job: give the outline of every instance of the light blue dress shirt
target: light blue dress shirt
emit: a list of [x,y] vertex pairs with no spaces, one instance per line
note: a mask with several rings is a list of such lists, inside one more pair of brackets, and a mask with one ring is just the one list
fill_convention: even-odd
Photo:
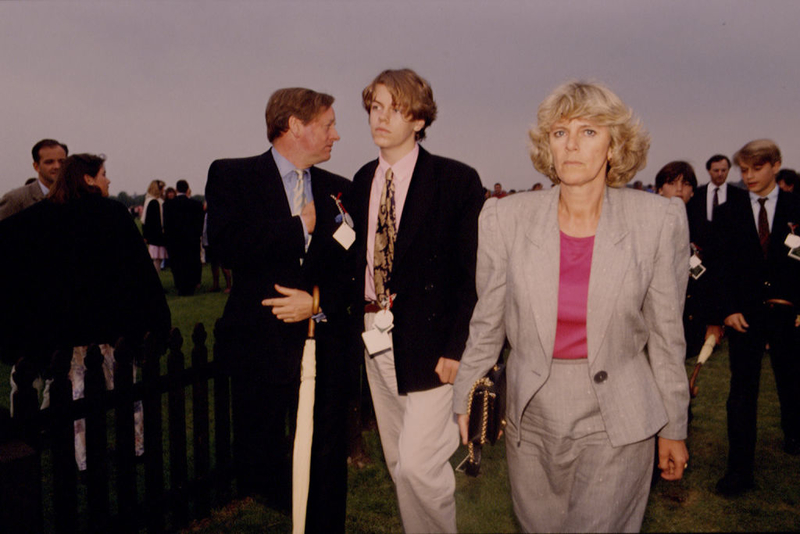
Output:
[[[272,154],[282,180],[290,209],[294,202],[294,192],[298,179],[295,171],[296,167],[273,147]],[[303,169],[304,179],[304,190],[306,203],[313,202],[313,196],[309,169]],[[304,221],[300,218],[304,233],[306,248],[309,243],[309,234]]]

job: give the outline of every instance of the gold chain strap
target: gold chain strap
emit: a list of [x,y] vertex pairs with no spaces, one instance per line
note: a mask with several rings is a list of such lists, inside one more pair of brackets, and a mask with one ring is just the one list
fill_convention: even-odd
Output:
[[[482,408],[483,414],[480,441],[480,445],[484,445],[487,441],[486,437],[488,421],[489,399],[490,395],[494,397],[496,393],[489,393],[488,395],[484,395]],[[493,386],[493,382],[487,377],[483,377],[474,383],[470,391],[468,399],[468,419],[471,415],[474,395],[478,387],[482,385],[489,389]],[[468,445],[470,462],[475,463],[474,454],[474,445],[472,441],[469,441]]]

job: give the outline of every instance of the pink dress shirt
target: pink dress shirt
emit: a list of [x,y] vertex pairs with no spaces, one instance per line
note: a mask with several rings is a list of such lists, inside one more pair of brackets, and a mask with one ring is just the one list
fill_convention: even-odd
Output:
[[364,294],[367,301],[376,301],[376,295],[374,281],[374,251],[375,237],[380,200],[385,180],[386,171],[391,168],[394,176],[395,194],[396,226],[399,231],[404,204],[409,190],[410,183],[419,153],[419,147],[416,143],[414,148],[406,155],[393,165],[389,165],[379,154],[379,162],[374,175],[370,192],[367,238],[367,265],[366,269]]

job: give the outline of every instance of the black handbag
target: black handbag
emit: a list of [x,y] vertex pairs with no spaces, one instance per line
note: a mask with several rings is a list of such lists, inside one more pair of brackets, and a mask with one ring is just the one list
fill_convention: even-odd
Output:
[[482,446],[488,442],[494,446],[506,424],[505,416],[506,408],[506,378],[505,373],[506,367],[501,356],[493,367],[486,375],[475,382],[470,392],[468,400],[468,443],[469,453],[467,458],[462,462],[463,470],[467,475],[475,477],[479,475],[480,467]]

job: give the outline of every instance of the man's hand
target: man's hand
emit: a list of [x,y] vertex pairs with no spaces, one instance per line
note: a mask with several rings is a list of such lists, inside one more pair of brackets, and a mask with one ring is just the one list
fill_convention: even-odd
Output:
[[464,414],[459,414],[457,419],[461,437],[462,442],[463,446],[468,444],[468,431],[469,419],[468,415]]
[[658,467],[662,471],[661,476],[663,479],[672,481],[681,479],[685,468],[688,467],[688,463],[689,455],[684,440],[674,440],[658,437],[658,448],[659,460]]
[[716,335],[716,345],[720,344],[724,334],[724,330],[721,326],[717,325],[708,325],[706,331],[704,339],[708,339],[712,335]]
[[724,323],[727,326],[732,328],[737,331],[744,334],[749,326],[744,317],[742,313],[733,313],[725,318]]
[[262,305],[272,307],[272,312],[279,319],[285,322],[290,323],[298,322],[312,317],[312,311],[313,301],[312,297],[308,292],[296,289],[283,287],[275,283],[275,290],[286,297],[280,298],[263,299]]
[[450,384],[454,383],[460,362],[459,361],[443,357],[440,357],[436,366],[435,371],[443,384]]
[[316,216],[314,203],[313,201],[308,203],[303,207],[301,211],[300,216],[304,223],[307,231],[309,234],[313,234],[315,227],[316,220]]

